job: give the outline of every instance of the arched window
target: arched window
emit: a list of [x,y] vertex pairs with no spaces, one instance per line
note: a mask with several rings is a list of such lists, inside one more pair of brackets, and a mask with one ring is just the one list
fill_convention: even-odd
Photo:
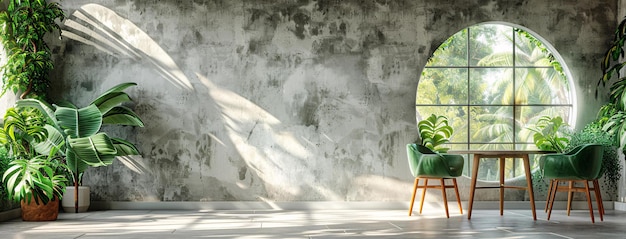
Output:
[[[484,23],[466,28],[455,34],[440,45],[429,60],[422,73],[418,85],[416,101],[417,121],[426,118],[431,114],[446,115],[455,131],[449,145],[450,149],[536,149],[533,140],[533,132],[526,128],[535,124],[539,116],[560,116],[567,122],[574,126],[574,98],[571,88],[569,72],[557,52],[550,45],[528,30],[498,23]],[[479,180],[497,180],[497,164],[495,160],[488,160],[481,164]],[[521,159],[514,162],[507,162],[506,179],[524,175]],[[464,174],[469,175],[467,167]]]

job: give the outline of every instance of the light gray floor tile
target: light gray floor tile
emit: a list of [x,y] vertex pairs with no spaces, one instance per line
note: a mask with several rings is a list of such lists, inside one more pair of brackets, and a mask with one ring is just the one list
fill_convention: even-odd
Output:
[[451,212],[448,219],[439,209],[409,216],[405,210],[314,210],[292,211],[270,210],[252,211],[222,210],[218,211],[166,210],[111,210],[82,213],[62,213],[56,222],[24,222],[17,220],[0,223],[0,238],[14,239],[63,238],[95,239],[100,238],[132,239],[139,238],[153,239],[168,238],[341,238],[513,238],[517,239],[618,238],[626,238],[626,212],[609,210],[602,222],[596,212],[596,224],[591,223],[588,211],[582,210],[572,211],[571,216],[567,216],[564,210],[554,210],[550,221],[546,220],[547,215],[540,209],[537,213],[538,221],[533,221],[529,210],[507,210],[501,217],[498,210],[474,210],[471,221],[467,219],[467,215]]

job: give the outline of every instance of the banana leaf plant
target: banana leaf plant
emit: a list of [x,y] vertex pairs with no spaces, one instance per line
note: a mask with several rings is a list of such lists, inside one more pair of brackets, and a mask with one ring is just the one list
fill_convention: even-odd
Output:
[[107,166],[113,163],[115,156],[138,155],[139,153],[135,145],[128,141],[120,138],[109,137],[107,133],[101,131],[101,125],[108,124],[144,127],[141,118],[129,108],[121,104],[133,101],[124,90],[129,87],[137,85],[131,82],[120,84],[111,88],[91,102],[88,106],[80,108],[68,102],[52,105],[36,99],[23,99],[16,102],[16,107],[33,107],[39,109],[47,119],[49,123],[45,126],[48,136],[46,140],[34,145],[36,151],[45,155],[56,151],[64,157],[69,168],[72,172],[75,189],[75,209],[78,210],[78,187],[81,182],[82,173],[89,167]]

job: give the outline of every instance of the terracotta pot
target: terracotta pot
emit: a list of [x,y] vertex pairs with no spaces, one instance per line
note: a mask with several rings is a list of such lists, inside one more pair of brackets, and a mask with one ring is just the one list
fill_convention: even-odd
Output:
[[57,219],[59,212],[59,199],[55,196],[53,200],[49,201],[47,204],[43,204],[40,200],[40,204],[36,204],[35,200],[33,198],[29,204],[24,201],[21,202],[22,220],[25,221],[53,221]]

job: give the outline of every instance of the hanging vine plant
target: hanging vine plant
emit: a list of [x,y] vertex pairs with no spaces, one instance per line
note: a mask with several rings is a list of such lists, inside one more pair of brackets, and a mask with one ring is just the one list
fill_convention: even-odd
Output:
[[21,93],[19,98],[34,98],[45,99],[46,91],[49,86],[49,72],[54,68],[51,50],[44,40],[45,34],[61,30],[56,20],[62,21],[66,16],[59,4],[55,2],[49,3],[45,0],[9,0],[6,11],[0,13],[0,39],[7,54],[7,63],[1,68],[3,85],[0,95],[4,95],[9,90],[16,94]]

